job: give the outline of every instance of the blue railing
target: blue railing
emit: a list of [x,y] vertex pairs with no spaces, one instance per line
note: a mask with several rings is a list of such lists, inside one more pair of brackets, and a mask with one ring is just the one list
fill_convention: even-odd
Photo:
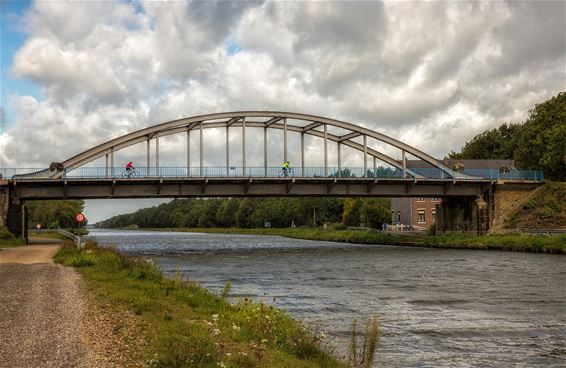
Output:
[[[173,178],[196,177],[281,177],[285,176],[280,167],[228,167],[203,167],[202,172],[200,167],[148,167],[137,167],[134,177],[144,178],[167,177]],[[0,169],[0,174],[5,178],[35,178],[39,179],[56,178],[82,178],[87,179],[110,178],[119,178],[128,177],[127,173],[123,167],[108,168],[104,167],[82,167],[74,169],[66,169],[61,172],[38,168],[6,168]],[[359,178],[363,177],[376,178],[403,178],[402,170],[382,167],[369,169],[364,172],[364,168],[343,168],[339,170],[337,167],[309,167],[301,168],[292,168],[288,176],[313,178],[324,177]],[[541,171],[510,170],[504,171],[493,169],[465,169],[462,173],[473,177],[493,180],[530,180],[541,181],[545,179]],[[416,173],[430,179],[451,179],[450,175],[437,168],[410,168]]]

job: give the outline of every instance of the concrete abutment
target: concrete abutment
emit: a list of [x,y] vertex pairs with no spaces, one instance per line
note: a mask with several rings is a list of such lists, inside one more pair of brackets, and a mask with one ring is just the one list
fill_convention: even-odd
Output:
[[27,213],[25,205],[17,199],[11,197],[10,186],[0,184],[0,228],[6,228],[17,237],[24,238],[27,242],[28,232],[28,228]]

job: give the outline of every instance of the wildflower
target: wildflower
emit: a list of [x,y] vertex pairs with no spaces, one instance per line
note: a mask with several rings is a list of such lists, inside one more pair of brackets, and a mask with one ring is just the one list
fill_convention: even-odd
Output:
[[263,344],[267,343],[269,341],[266,339],[262,339],[261,342]]
[[219,316],[218,314],[213,314],[212,316],[213,320],[217,320]]
[[226,365],[222,362],[218,362],[218,365],[223,368],[226,368]]
[[240,327],[233,323],[233,327],[232,325],[233,330],[238,331],[240,331]]
[[226,356],[231,356],[231,354],[232,353],[228,352],[227,351]]
[[220,330],[217,328],[213,330],[213,334],[215,335],[219,335],[220,334]]

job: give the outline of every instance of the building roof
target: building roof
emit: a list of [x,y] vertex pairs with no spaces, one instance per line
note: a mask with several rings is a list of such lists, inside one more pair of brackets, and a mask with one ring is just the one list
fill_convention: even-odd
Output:
[[[450,168],[453,168],[455,164],[459,163],[463,164],[465,169],[499,169],[502,167],[507,167],[510,169],[516,169],[515,162],[514,160],[504,159],[491,159],[487,160],[483,159],[453,159],[443,158],[445,159],[437,160],[443,163]],[[407,167],[411,169],[414,168],[433,168],[434,166],[422,160],[407,160]]]

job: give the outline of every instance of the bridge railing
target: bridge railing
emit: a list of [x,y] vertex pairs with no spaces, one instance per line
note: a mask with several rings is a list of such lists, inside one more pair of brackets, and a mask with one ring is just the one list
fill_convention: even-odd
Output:
[[[133,177],[146,178],[167,177],[171,178],[200,177],[264,177],[273,178],[285,176],[281,167],[242,167],[232,166],[228,168],[224,167],[196,167],[136,167],[137,174]],[[107,168],[103,167],[82,167],[74,169],[66,169],[61,172],[35,168],[8,168],[0,169],[0,174],[5,178],[46,179],[50,178],[55,179],[67,178],[76,179],[128,178],[127,171],[122,167]],[[359,178],[365,177],[372,178],[400,178],[404,176],[402,170],[379,166],[381,167],[371,168],[364,172],[364,168],[356,167],[346,167],[340,169],[336,167],[307,167],[303,168],[297,167],[292,168],[288,176],[309,178],[326,177]],[[494,169],[464,169],[463,173],[471,176],[471,180],[479,178],[494,180],[530,180],[541,181],[545,179],[542,171],[509,170],[505,171]],[[412,168],[410,169],[428,179],[452,179],[443,171],[436,168]]]
[[66,237],[74,241],[77,247],[79,248],[83,248],[84,244],[82,237],[74,234],[62,229],[57,229],[57,233]]

